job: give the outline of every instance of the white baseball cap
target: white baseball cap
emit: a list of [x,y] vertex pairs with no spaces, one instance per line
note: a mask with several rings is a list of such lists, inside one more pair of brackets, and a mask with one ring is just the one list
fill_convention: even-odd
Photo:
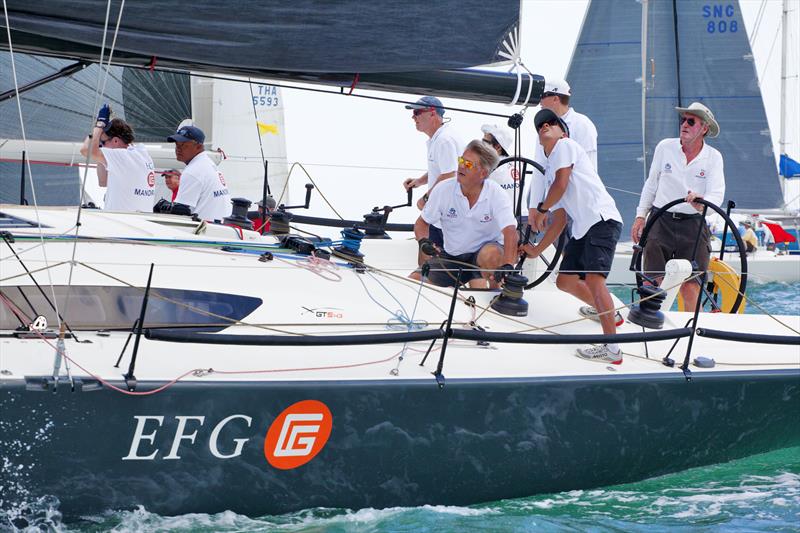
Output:
[[481,131],[485,134],[491,134],[500,145],[509,155],[513,155],[514,151],[514,138],[513,134],[509,128],[504,127],[493,124],[485,124],[481,127]]
[[571,89],[569,85],[565,80],[561,79],[552,79],[546,79],[543,93],[552,93],[567,96],[571,96]]

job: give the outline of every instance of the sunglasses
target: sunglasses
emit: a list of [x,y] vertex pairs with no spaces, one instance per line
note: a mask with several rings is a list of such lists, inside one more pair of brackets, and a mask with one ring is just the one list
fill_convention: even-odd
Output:
[[548,122],[544,122],[540,124],[536,128],[537,134],[545,125],[550,126],[559,125],[558,121],[550,121]]
[[424,108],[420,109],[414,109],[413,111],[413,115],[414,117],[418,116],[423,113],[430,111],[434,111],[434,108]]
[[477,166],[477,164],[460,156],[458,158],[458,163],[463,166],[467,169],[471,170]]
[[105,140],[101,138],[99,141],[99,146],[101,146],[101,147],[108,143],[110,143],[114,138],[115,137],[110,137],[106,139]]
[[553,92],[546,92],[542,94],[542,98],[545,98],[553,96],[558,96],[558,94]]
[[495,147],[499,144],[498,143],[493,137],[491,138],[483,138],[482,140],[483,142],[492,146]]
[[696,123],[696,119],[692,117],[687,117],[683,116],[685,117],[681,117],[680,122],[681,126],[685,121],[691,127],[693,127]]

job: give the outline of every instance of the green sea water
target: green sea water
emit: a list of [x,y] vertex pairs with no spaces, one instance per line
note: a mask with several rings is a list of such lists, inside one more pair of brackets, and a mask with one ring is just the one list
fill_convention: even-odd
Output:
[[[62,521],[56,495],[33,502],[23,518],[12,521],[0,512],[0,531],[124,532],[246,532],[269,531],[314,533],[341,532],[375,533],[390,532],[446,532],[479,531],[507,532],[570,531],[626,532],[695,531],[731,532],[768,531],[800,532],[800,446],[720,464],[697,468],[633,483],[582,491],[574,491],[492,502],[467,507],[429,506],[381,509],[310,509],[279,516],[248,517],[231,512],[212,514],[192,514],[170,517],[154,514],[143,508],[132,510],[111,510],[67,524]],[[800,314],[800,283],[788,284],[773,283],[748,287],[748,297],[768,312],[778,314]],[[630,291],[616,292],[624,300]],[[761,312],[754,304],[746,312]]]

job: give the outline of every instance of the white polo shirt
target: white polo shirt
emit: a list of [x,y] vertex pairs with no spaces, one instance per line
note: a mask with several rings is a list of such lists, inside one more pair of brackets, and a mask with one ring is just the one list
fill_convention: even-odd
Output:
[[458,255],[477,252],[482,245],[491,242],[503,243],[502,230],[509,226],[516,227],[516,220],[513,215],[509,196],[499,185],[488,179],[484,180],[482,190],[476,203],[470,208],[468,199],[462,192],[458,179],[451,179],[443,181],[432,191],[420,216],[429,224],[439,224],[443,233],[445,251],[451,255]]
[[195,156],[188,164],[181,174],[180,184],[175,202],[190,206],[191,210],[204,220],[222,220],[230,215],[232,210],[230,199],[230,194],[226,186],[223,174],[217,170],[216,166],[206,153],[202,152]]
[[453,128],[450,124],[444,124],[437,129],[433,136],[426,141],[427,151],[427,159],[428,191],[440,175],[456,171],[458,167],[458,157],[462,155],[467,144],[459,139]]
[[[514,169],[514,162],[510,162],[498,167],[490,174],[489,179],[497,183],[506,193],[511,201],[512,207],[512,213],[515,206],[515,195],[519,195],[519,176],[518,169]],[[522,203],[522,213],[527,214],[527,197],[524,197]],[[534,169],[534,172],[539,172]]]
[[[720,207],[724,199],[725,189],[723,159],[719,151],[705,143],[699,154],[688,165],[678,137],[663,140],[656,146],[647,180],[644,185],[636,213],[636,217],[646,217],[651,207],[659,208],[676,199],[685,198],[690,190]],[[670,212],[689,214],[695,214],[699,212],[687,203],[681,203],[669,209]]]
[[[572,170],[567,188],[558,203],[551,210],[563,208],[572,221],[571,231],[574,239],[581,239],[593,225],[602,220],[615,220],[622,223],[622,218],[616,207],[615,202],[606,189],[583,148],[571,138],[562,138],[557,141],[549,156],[545,160],[545,176],[546,194],[555,180],[557,170],[570,167]],[[530,198],[529,205],[536,206],[541,200]]]
[[149,154],[145,148],[137,144],[131,144],[126,149],[118,148],[100,148],[105,159],[108,173],[107,186],[104,203],[104,209],[117,211],[144,212],[152,212],[155,192],[155,179],[154,164]]

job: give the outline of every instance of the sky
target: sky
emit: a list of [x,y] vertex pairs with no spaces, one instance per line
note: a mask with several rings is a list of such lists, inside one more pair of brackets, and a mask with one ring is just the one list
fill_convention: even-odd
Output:
[[[401,185],[404,178],[420,176],[425,170],[425,135],[415,130],[410,113],[402,105],[349,97],[292,90],[283,90],[288,160],[302,162],[321,192],[344,218],[359,219],[373,207],[405,202],[405,195]],[[589,0],[523,0],[522,5],[522,60],[533,73],[564,79]],[[780,23],[782,0],[766,0],[753,48],[770,126],[776,144],[779,126],[780,74],[780,38],[774,39]],[[454,125],[465,138],[479,138],[481,124],[504,121],[500,118],[448,111]],[[442,98],[444,105],[507,115],[517,111],[519,107]],[[740,4],[749,35],[753,35],[763,0],[741,0]],[[786,114],[795,118],[791,134],[794,144],[789,147],[789,153],[799,157],[798,101],[793,102]],[[293,202],[301,201],[308,178],[298,171],[291,176],[290,189]],[[310,214],[321,216],[336,216],[315,191]],[[395,211],[390,220],[396,222],[413,222],[419,214],[415,207]],[[360,91],[360,94],[381,96],[412,101],[420,95]],[[523,142],[532,135],[532,117],[537,109],[532,107],[523,126]],[[796,20],[800,10],[800,0],[790,0]],[[792,37],[795,47],[800,46],[796,32],[800,25],[794,23]],[[795,66],[800,63],[797,49],[793,49]],[[796,95],[797,77],[793,81]]]

